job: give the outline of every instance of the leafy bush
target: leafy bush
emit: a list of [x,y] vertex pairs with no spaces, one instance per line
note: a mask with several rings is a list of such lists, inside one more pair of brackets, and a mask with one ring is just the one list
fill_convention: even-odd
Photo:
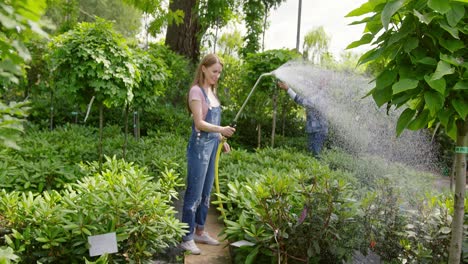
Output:
[[145,169],[115,158],[108,158],[100,173],[99,165],[95,162],[83,166],[86,176],[75,184],[71,184],[61,192],[53,191],[40,194],[14,192],[8,193],[3,189],[0,193],[0,209],[4,214],[5,227],[13,232],[6,236],[6,242],[25,263],[33,263],[37,261],[44,263],[78,263],[88,251],[87,236],[113,232],[117,232],[119,252],[108,257],[111,262],[125,263],[130,260],[139,262],[151,259],[152,255],[178,243],[184,233],[185,226],[174,217],[175,211],[169,204],[175,193],[176,183],[173,172],[169,169],[156,181],[146,174]]
[[[46,190],[60,190],[68,183],[73,183],[85,176],[78,166],[79,162],[92,162],[98,160],[98,136],[97,129],[75,125],[67,125],[51,131],[41,131],[31,127],[25,136],[18,142],[22,150],[4,149],[0,150],[0,187],[9,190],[40,192]],[[131,138],[127,147],[126,159],[142,167],[147,167],[150,175],[156,178],[168,167],[173,169],[178,175],[185,175],[186,167],[180,165],[185,163],[185,141],[182,137],[167,133],[152,133],[151,135],[140,140]],[[104,153],[109,156],[123,157],[122,145],[125,139],[117,126],[106,126],[103,131],[104,143]]]
[[361,243],[355,233],[359,228],[359,223],[354,220],[357,215],[357,205],[354,201],[351,187],[345,180],[349,175],[335,173],[322,164],[306,155],[296,154],[284,149],[265,149],[253,154],[234,151],[223,160],[223,164],[229,160],[220,177],[228,178],[226,185],[229,190],[225,190],[221,196],[226,208],[226,228],[224,232],[230,241],[247,240],[256,244],[250,250],[242,249],[237,254],[244,254],[244,258],[237,256],[236,258],[247,263],[258,263],[256,258],[263,259],[267,256],[274,259],[290,263],[301,263],[305,261],[321,261],[325,263],[335,263],[348,258],[352,255],[352,251]]
[[[452,212],[448,210],[454,203],[444,195],[434,194],[433,185],[434,176],[428,173],[415,171],[400,164],[389,163],[373,157],[355,157],[336,149],[324,151],[320,162],[294,149],[269,148],[250,153],[244,150],[234,150],[228,155],[223,155],[220,161],[221,200],[225,209],[226,223],[225,235],[230,241],[245,240],[253,242],[255,246],[235,249],[234,263],[270,263],[275,260],[280,259],[289,263],[301,263],[307,260],[316,263],[336,263],[350,258],[357,249],[366,254],[371,251],[380,256],[383,261],[394,262],[418,262],[439,263],[447,261],[448,235]],[[333,170],[326,167],[327,162]]]

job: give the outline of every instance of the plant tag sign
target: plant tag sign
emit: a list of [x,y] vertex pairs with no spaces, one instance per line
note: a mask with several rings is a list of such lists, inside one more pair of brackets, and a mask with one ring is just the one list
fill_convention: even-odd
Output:
[[117,239],[116,234],[117,233],[114,232],[110,233],[92,236],[88,236],[88,242],[90,246],[89,251],[89,253],[91,257],[95,256],[99,256],[104,254],[107,253],[114,253],[118,252],[117,243]]
[[241,240],[233,243],[231,243],[231,246],[237,247],[246,246],[254,246],[255,244],[251,242],[245,240]]
[[458,153],[464,154],[468,154],[468,147],[463,147],[459,146],[461,147],[455,147],[455,152]]

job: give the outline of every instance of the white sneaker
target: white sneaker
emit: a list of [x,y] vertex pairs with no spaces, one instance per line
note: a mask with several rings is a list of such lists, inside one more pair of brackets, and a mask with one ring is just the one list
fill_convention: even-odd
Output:
[[209,236],[208,232],[203,232],[202,235],[198,235],[195,233],[193,237],[194,237],[195,242],[200,243],[211,245],[219,245],[220,243],[219,241]]
[[201,254],[201,250],[197,247],[193,239],[191,240],[182,242],[179,246],[182,250],[183,249],[187,251],[190,251],[192,254],[197,255]]

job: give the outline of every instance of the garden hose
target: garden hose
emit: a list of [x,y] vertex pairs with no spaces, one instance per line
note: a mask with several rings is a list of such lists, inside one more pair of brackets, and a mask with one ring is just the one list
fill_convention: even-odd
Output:
[[217,194],[219,205],[218,204],[218,209],[221,213],[222,217],[223,215],[224,220],[226,220],[226,216],[224,210],[221,198],[221,194],[220,190],[218,172],[218,167],[220,155],[224,144],[226,141],[226,139],[224,137],[220,142],[218,146],[218,147],[215,159],[215,186]]

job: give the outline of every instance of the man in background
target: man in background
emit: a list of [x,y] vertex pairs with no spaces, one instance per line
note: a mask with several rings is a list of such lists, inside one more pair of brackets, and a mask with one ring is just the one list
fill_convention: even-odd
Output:
[[311,100],[296,94],[296,92],[285,83],[280,81],[278,84],[279,87],[287,92],[290,97],[298,104],[306,108],[306,125],[305,127],[308,139],[308,149],[314,156],[314,157],[318,158],[322,150],[327,137],[328,131],[328,122],[320,111],[318,111]]

